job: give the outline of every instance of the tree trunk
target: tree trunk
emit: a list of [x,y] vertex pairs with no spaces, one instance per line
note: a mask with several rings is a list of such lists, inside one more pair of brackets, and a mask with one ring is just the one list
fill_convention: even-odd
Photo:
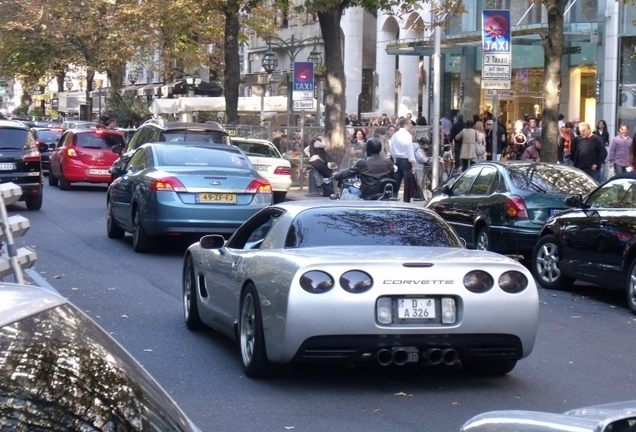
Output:
[[226,104],[226,123],[231,124],[237,124],[239,120],[238,117],[238,104],[240,76],[239,48],[238,44],[240,27],[239,20],[239,12],[240,6],[238,0],[228,0],[225,10],[225,25],[224,46],[225,58],[224,81],[224,92]]
[[563,34],[564,12],[567,0],[542,0],[548,12],[548,33],[542,43],[544,50],[544,68],[542,126],[542,140],[541,161],[555,163],[558,157],[558,140],[559,136],[558,123],[560,96],[563,47],[564,38]]
[[336,162],[340,161],[345,149],[345,138],[344,109],[346,105],[345,80],[343,58],[341,46],[341,34],[340,23],[343,10],[341,4],[323,12],[318,12],[318,16],[321,30],[323,36],[325,53],[325,66],[326,70],[325,77],[325,137],[327,141],[327,150],[331,158]]

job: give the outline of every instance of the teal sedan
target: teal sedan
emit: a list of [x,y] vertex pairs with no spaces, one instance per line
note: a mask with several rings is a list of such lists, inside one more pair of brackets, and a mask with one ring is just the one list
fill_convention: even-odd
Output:
[[151,142],[138,148],[125,166],[123,174],[110,184],[107,193],[107,233],[109,238],[123,238],[126,232],[132,233],[133,247],[136,252],[146,252],[151,249],[155,240],[162,236],[218,234],[229,236],[244,222],[259,210],[272,204],[273,197],[271,184],[256,172],[246,156],[239,148],[223,144],[200,146],[193,145],[179,146]]
[[494,251],[500,253],[521,255],[530,259],[533,250],[545,221],[556,212],[570,208],[564,201],[571,194],[586,195],[597,187],[597,183],[583,171],[570,166],[538,162],[516,161],[492,161],[477,164],[470,167],[451,185],[445,185],[442,189],[442,194],[434,197],[427,203],[427,207],[434,210],[453,227],[469,248]]

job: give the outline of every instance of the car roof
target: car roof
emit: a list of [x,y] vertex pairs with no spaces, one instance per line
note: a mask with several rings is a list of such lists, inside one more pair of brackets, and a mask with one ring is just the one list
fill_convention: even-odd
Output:
[[231,137],[232,141],[241,142],[257,143],[264,144],[274,145],[272,142],[267,140],[258,138],[238,137]]
[[0,286],[0,327],[4,326],[40,312],[67,303],[67,300],[52,291],[32,285],[24,285],[9,283],[2,283]]
[[19,121],[15,120],[0,120],[0,127],[5,128],[9,128],[22,129],[26,130],[30,129],[27,125]]
[[227,134],[227,131],[223,128],[221,124],[217,122],[205,123],[184,122],[172,121],[164,121],[157,119],[150,119],[141,126],[152,125],[156,126],[165,130],[176,130],[184,129],[193,130],[210,130],[222,132]]
[[416,204],[399,201],[390,201],[344,200],[297,200],[293,201],[288,201],[273,205],[282,209],[294,217],[301,212],[308,209],[328,208],[332,209],[343,208],[356,208],[399,209],[405,209],[423,211],[436,214],[434,211]]
[[[224,144],[214,143],[209,143],[203,142],[199,143],[195,142],[188,142],[186,143],[179,143],[177,147],[195,147],[205,149],[214,149],[224,151],[229,151],[235,153],[244,154],[237,146]],[[138,148],[151,147],[173,147],[176,145],[174,143],[160,142],[153,142],[149,143],[145,143]]]
[[101,134],[105,133],[114,135],[118,135],[123,136],[123,134],[119,131],[115,129],[103,128],[80,129],[78,129],[72,128],[74,129],[69,129],[65,130],[68,132],[69,131],[74,134],[81,134],[94,133],[92,134],[98,133],[97,130]]

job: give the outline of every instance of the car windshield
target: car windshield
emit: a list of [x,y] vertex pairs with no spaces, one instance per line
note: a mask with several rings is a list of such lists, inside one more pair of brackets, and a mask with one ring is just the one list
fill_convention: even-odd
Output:
[[236,140],[232,143],[242,149],[248,156],[259,156],[264,157],[279,158],[281,157],[278,153],[275,148],[266,144],[261,143],[247,142],[237,142]]
[[94,133],[81,133],[76,136],[75,146],[83,148],[109,149],[115,145],[124,145],[124,140],[122,136],[118,134],[112,134],[100,132],[96,132]]
[[591,194],[587,200],[587,205],[593,208],[636,208],[636,179],[623,178],[617,179],[607,183]]
[[155,165],[160,166],[204,167],[218,167],[227,168],[250,169],[250,165],[246,158],[240,153],[202,147],[186,146],[164,146],[156,146],[157,156],[157,161]]
[[60,136],[62,131],[61,130],[57,131],[51,130],[42,130],[37,132],[37,139],[40,141],[48,143],[53,143],[57,142]]
[[221,131],[205,130],[175,130],[171,131],[166,131],[162,133],[159,141],[163,142],[178,143],[189,142],[193,143],[197,142],[202,143],[202,142],[209,143],[228,144],[230,143],[229,136],[225,133]]
[[139,374],[141,370],[118,345],[111,340],[91,321],[67,304],[40,313],[0,328],[0,351],[2,358],[0,365],[0,411],[10,415],[3,424],[9,429],[22,430],[18,425],[29,425],[39,430],[184,430],[180,424],[183,419],[170,405],[169,398],[161,396],[161,391],[151,379]]
[[286,247],[294,248],[303,247],[334,246],[411,246],[461,247],[452,229],[433,214],[418,210],[389,208],[385,209],[347,208],[336,209],[330,208],[319,208],[304,211],[297,216],[289,230],[286,241]]
[[554,194],[587,194],[597,186],[593,179],[581,172],[570,168],[558,165],[538,164],[515,164],[508,166],[508,170],[512,183],[516,188],[524,190]]
[[0,128],[0,148],[5,149],[23,149],[27,140],[27,136],[29,132],[25,129],[17,128],[12,128]]

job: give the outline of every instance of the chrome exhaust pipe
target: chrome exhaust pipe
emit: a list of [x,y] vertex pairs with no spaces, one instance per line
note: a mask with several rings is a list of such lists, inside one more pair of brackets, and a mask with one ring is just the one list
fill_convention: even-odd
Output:
[[390,350],[386,349],[379,349],[375,354],[376,359],[380,365],[385,366],[386,366],[390,365],[393,361],[393,354]]
[[443,361],[445,364],[450,366],[455,364],[459,359],[459,356],[457,351],[453,349],[444,349],[443,351],[442,349],[443,357]]
[[442,350],[438,348],[430,348],[423,353],[423,357],[428,359],[429,363],[433,365],[438,365],[443,362],[444,358],[444,356]]
[[401,366],[407,363],[409,359],[409,352],[404,349],[399,348],[395,348],[392,352],[392,357],[393,361],[396,365]]

